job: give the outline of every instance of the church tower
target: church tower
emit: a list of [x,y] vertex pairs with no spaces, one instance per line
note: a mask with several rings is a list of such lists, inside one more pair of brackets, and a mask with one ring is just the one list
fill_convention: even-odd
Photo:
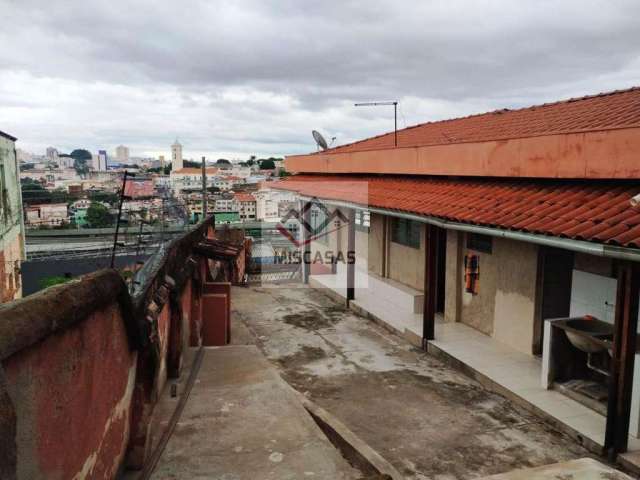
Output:
[[176,171],[183,168],[183,163],[182,146],[177,139],[171,147],[172,153],[172,171]]

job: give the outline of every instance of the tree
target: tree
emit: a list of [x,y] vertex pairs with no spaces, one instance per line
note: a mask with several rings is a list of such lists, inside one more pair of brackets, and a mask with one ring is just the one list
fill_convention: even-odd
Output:
[[275,164],[274,160],[270,159],[265,159],[267,160],[262,160],[259,162],[259,166],[260,170],[271,170],[275,169]]
[[92,202],[87,210],[86,219],[87,223],[90,228],[100,228],[109,227],[113,225],[114,221],[113,216],[109,212],[108,208],[100,203]]
[[111,205],[115,205],[119,199],[119,195],[115,193],[103,191],[95,191],[93,192],[89,192],[88,197],[92,202],[105,202]]
[[31,179],[25,179],[21,181],[21,186],[23,202],[26,204],[51,203],[51,193],[44,188],[41,184]]
[[69,156],[74,159],[74,168],[79,175],[84,175],[88,172],[89,168],[89,164],[92,159],[92,154],[88,151],[84,149],[74,149]]

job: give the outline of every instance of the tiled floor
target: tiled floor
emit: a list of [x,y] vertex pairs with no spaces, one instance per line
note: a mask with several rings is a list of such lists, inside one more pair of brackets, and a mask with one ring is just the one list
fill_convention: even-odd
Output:
[[[556,391],[543,389],[541,379],[541,361],[537,358],[512,350],[507,346],[461,323],[441,323],[436,325],[435,340],[429,342],[440,350],[455,358],[495,383],[509,390],[522,399],[601,446],[604,444],[605,426],[605,417]],[[629,450],[640,449],[640,439],[630,437]]]
[[[494,339],[464,324],[463,323],[436,323],[435,340],[429,342],[446,354],[454,358],[498,385],[510,391],[521,399],[536,407],[563,424],[600,446],[604,445],[605,426],[606,420],[603,416],[556,391],[543,388],[541,378],[541,359],[521,353]],[[422,315],[396,308],[377,292],[367,288],[366,273],[357,272],[354,304],[401,332],[409,330],[422,337]],[[330,289],[342,297],[346,295],[346,279],[342,274],[313,276],[314,284]],[[629,437],[629,452],[640,450],[640,439]]]

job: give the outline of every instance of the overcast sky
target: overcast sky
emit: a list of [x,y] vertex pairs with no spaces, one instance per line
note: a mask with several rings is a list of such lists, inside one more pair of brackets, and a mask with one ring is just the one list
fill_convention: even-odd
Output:
[[117,144],[126,144],[137,157],[166,154],[176,137],[183,143],[186,157],[243,158],[249,155],[282,155],[316,150],[310,132],[316,128],[338,145],[393,129],[393,107],[353,108],[354,101],[400,100],[399,127],[505,107],[509,108],[640,85],[640,0],[515,1],[341,0],[308,1],[298,0],[157,1],[107,0],[101,1],[0,0],[3,22],[0,31],[0,129],[19,137],[18,147],[41,154],[50,144],[65,152],[77,147],[113,150]]

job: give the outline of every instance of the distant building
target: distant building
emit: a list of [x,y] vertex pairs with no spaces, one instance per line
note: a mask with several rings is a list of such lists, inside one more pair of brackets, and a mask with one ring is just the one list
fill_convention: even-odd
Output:
[[273,222],[280,221],[286,211],[297,199],[296,195],[291,192],[274,190],[263,184],[259,190],[253,194],[256,199],[256,219],[260,221]]
[[25,243],[20,184],[18,174],[18,165],[15,146],[16,138],[0,131],[0,190],[2,194],[0,198],[0,302],[12,301],[22,296],[21,263],[24,258],[24,247]]
[[25,210],[25,219],[27,225],[36,228],[42,226],[49,226],[51,227],[63,225],[65,222],[69,222],[69,217],[66,203],[57,203],[55,204],[40,204],[28,206]]
[[237,206],[241,221],[256,221],[256,200],[254,196],[250,194],[246,193],[237,193],[233,196]]
[[153,196],[155,190],[153,180],[150,178],[133,178],[127,180],[125,188],[125,196],[132,198],[136,198],[149,197]]
[[124,164],[128,164],[130,160],[129,148],[123,145],[119,145],[116,149],[116,158],[118,162],[119,163]]
[[58,152],[56,148],[52,147],[48,147],[46,150],[46,157],[51,161],[57,161],[58,157]]
[[108,156],[106,151],[104,150],[100,150],[98,151],[97,160],[97,164],[93,167],[98,171],[105,171],[107,170],[108,162]]
[[[176,169],[174,168],[170,173],[170,183],[171,187],[174,192],[179,192],[183,190],[194,190],[202,188],[202,172],[201,168],[186,168]],[[207,182],[208,187],[214,186],[217,178],[216,175],[219,169],[212,167],[206,168]]]
[[183,158],[182,145],[176,139],[175,143],[171,146],[172,154],[172,170],[179,170],[183,169]]
[[225,176],[217,176],[214,182],[214,186],[222,190],[231,190],[237,185],[244,184],[244,179],[236,176],[230,175]]

